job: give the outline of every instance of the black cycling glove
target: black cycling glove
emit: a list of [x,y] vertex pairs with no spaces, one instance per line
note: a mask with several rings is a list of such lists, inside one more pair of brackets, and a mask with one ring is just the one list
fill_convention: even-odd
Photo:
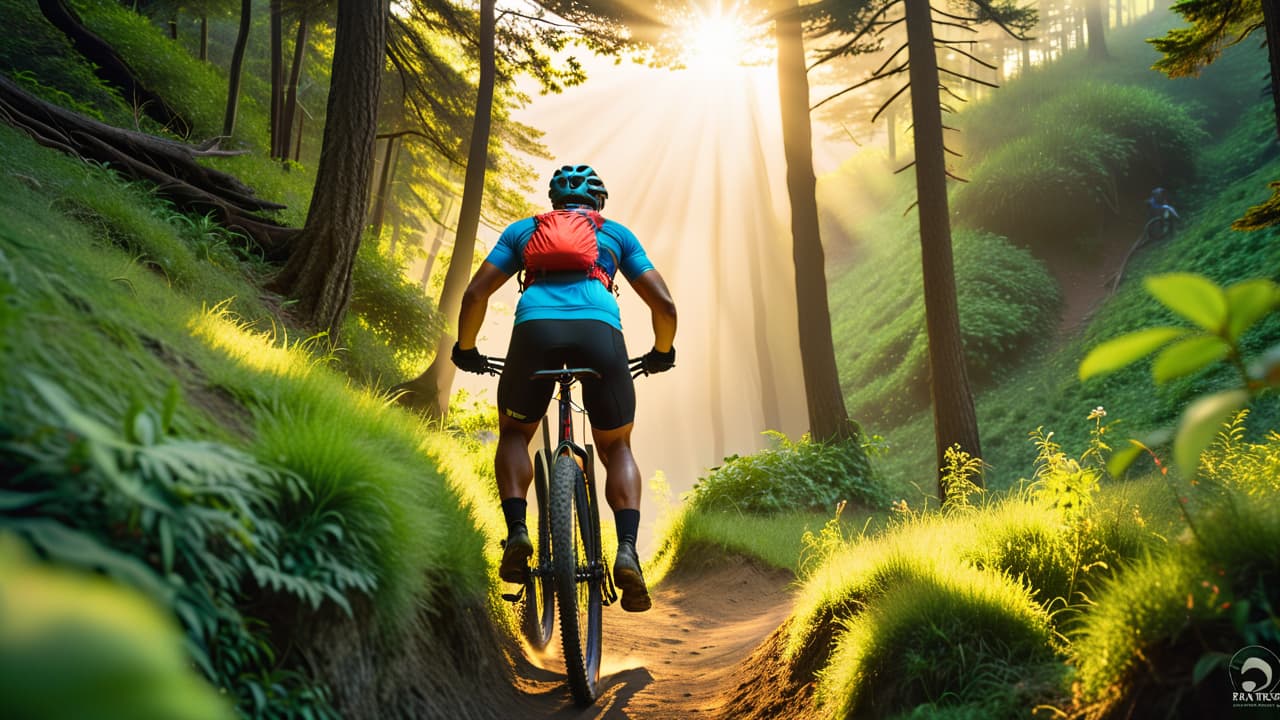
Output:
[[460,369],[466,372],[480,374],[491,373],[493,369],[487,357],[479,353],[478,348],[474,347],[468,350],[462,350],[456,341],[451,352],[451,361]]
[[661,352],[653,348],[641,358],[640,367],[646,374],[654,374],[667,371],[674,367],[676,354],[673,346],[668,352]]

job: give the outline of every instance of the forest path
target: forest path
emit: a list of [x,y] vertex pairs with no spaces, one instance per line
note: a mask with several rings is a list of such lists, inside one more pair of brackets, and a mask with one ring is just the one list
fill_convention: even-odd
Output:
[[618,605],[604,609],[604,653],[600,680],[601,696],[591,708],[576,708],[569,695],[559,654],[559,627],[546,655],[532,658],[533,664],[517,668],[517,685],[524,695],[518,707],[510,708],[511,717],[622,720],[655,720],[715,717],[741,683],[738,666],[787,618],[793,604],[792,574],[781,570],[763,569],[746,561],[734,560],[703,571],[682,571],[668,576],[653,592],[653,607],[645,613],[626,613]]
[[[1047,259],[1048,269],[1058,282],[1063,298],[1060,322],[1055,336],[1059,342],[1078,333],[1088,322],[1090,318],[1110,295],[1116,276],[1142,233],[1144,219],[1127,217],[1102,233],[1095,248],[1084,257],[1079,256],[1052,258]],[[1132,268],[1126,270],[1126,277],[1131,277]]]

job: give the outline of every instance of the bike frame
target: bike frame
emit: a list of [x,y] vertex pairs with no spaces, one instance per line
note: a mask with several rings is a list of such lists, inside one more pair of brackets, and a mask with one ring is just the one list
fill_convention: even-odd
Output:
[[565,454],[571,454],[578,459],[586,485],[585,489],[591,511],[591,517],[579,518],[586,525],[580,529],[584,540],[593,544],[586,548],[589,565],[579,569],[579,580],[598,579],[605,581],[603,605],[610,605],[617,597],[612,587],[611,578],[604,567],[600,529],[598,498],[595,483],[594,453],[590,445],[579,445],[573,438],[573,418],[572,385],[583,377],[600,378],[599,372],[588,368],[563,368],[536,372],[531,379],[552,378],[557,382],[558,428],[558,443],[548,459],[549,466],[554,467],[556,459]]

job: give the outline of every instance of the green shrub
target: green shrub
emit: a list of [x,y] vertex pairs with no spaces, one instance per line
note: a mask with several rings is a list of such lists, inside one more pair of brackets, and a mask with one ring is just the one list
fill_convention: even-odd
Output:
[[1254,643],[1275,648],[1280,641],[1280,616],[1280,554],[1280,496],[1248,497],[1233,492],[1214,499],[1193,515],[1194,534],[1169,552],[1141,562],[1112,581],[1095,597],[1096,605],[1083,615],[1071,649],[1078,680],[1075,703],[1092,717],[1121,717],[1137,708],[1152,715],[1199,716],[1228,713],[1232,687],[1225,668],[1234,652]]
[[281,509],[308,496],[307,488],[294,477],[258,463],[250,456],[223,444],[166,437],[179,396],[172,392],[160,413],[136,406],[115,427],[82,410],[59,387],[36,376],[27,378],[37,398],[5,402],[13,413],[0,434],[0,468],[10,477],[0,527],[21,535],[47,557],[79,567],[103,571],[117,581],[143,591],[182,620],[189,636],[188,649],[198,666],[220,687],[235,689],[239,706],[253,717],[273,717],[287,707],[331,716],[326,691],[303,673],[278,666],[267,638],[240,612],[239,603],[267,593],[281,593],[316,610],[326,600],[349,610],[348,592],[372,593],[375,580],[367,570],[346,562],[349,540],[323,528],[300,546],[279,522]]
[[[955,193],[955,211],[963,223],[1007,236],[1020,245],[1034,247],[1043,255],[1052,255],[1057,245],[1077,243],[1081,238],[1092,237],[1105,221],[1158,185],[1179,185],[1193,178],[1195,149],[1206,137],[1191,115],[1159,92],[1139,87],[1090,82],[1073,85],[1054,98],[1041,97],[1031,113],[1010,119],[1015,129],[997,136],[981,133],[968,139],[968,146],[976,161],[970,182]],[[991,123],[991,114],[979,114]],[[991,100],[999,108],[1001,99]]]
[[[889,259],[877,256],[832,283],[833,331],[842,381],[851,415],[872,424],[898,421],[928,406],[928,340],[925,328],[918,242]],[[1023,249],[1014,247],[1002,238],[983,232],[958,231],[953,240],[962,337],[970,377],[982,384],[1042,345],[1055,322],[1061,294],[1043,263]]]
[[374,335],[378,341],[392,350],[400,370],[424,365],[433,352],[445,325],[445,319],[419,286],[406,277],[403,263],[382,253],[374,242],[364,242],[361,246],[353,271],[353,285],[350,309]]
[[747,456],[733,455],[694,485],[688,500],[698,510],[717,510],[764,514],[801,510],[822,511],[834,508],[841,500],[874,508],[884,503],[880,490],[875,481],[864,448],[852,442],[815,442],[806,435],[794,443],[781,433],[770,431],[765,434],[775,441],[775,446]]
[[923,704],[969,704],[977,702],[988,706],[988,717],[1022,717],[1033,700],[1053,688],[1053,682],[1030,683],[1038,672],[1052,679],[1057,659],[1046,613],[1031,600],[1023,586],[1001,575],[957,565],[904,575],[863,610],[846,621],[829,664],[819,677],[817,698],[833,717],[888,717]]

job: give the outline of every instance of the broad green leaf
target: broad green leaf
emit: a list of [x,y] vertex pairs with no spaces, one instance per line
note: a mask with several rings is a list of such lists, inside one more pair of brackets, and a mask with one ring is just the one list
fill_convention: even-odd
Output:
[[57,498],[57,493],[51,491],[47,492],[34,493],[0,490],[0,511],[10,512],[25,509],[39,504],[47,500]]
[[1189,478],[1194,477],[1198,467],[1200,454],[1210,445],[1228,418],[1245,405],[1249,396],[1247,391],[1240,389],[1221,392],[1199,398],[1190,405],[1182,416],[1175,440],[1175,459],[1182,473]]
[[1161,346],[1188,333],[1187,329],[1174,327],[1155,327],[1127,334],[1113,339],[1099,345],[1089,352],[1080,364],[1079,377],[1084,380],[1097,375],[1114,371],[1134,362],[1153,352]]
[[149,412],[143,411],[136,414],[133,418],[133,440],[138,444],[144,446],[149,446],[154,445],[157,439],[157,433],[155,421]]
[[1144,284],[1150,294],[1172,311],[1205,330],[1214,333],[1220,332],[1225,326],[1227,319],[1227,298],[1222,288],[1203,276],[1190,273],[1172,273],[1147,278]]
[[1193,684],[1198,685],[1211,673],[1215,670],[1226,665],[1231,657],[1225,653],[1212,651],[1206,653],[1199,658],[1194,667],[1192,676]]
[[1229,345],[1216,335],[1198,335],[1175,343],[1164,349],[1157,357],[1152,366],[1153,377],[1156,383],[1163,383],[1175,378],[1190,374],[1226,357],[1230,349]]
[[1257,321],[1276,308],[1280,301],[1280,288],[1269,279],[1253,279],[1237,283],[1226,289],[1226,297],[1228,305],[1227,337],[1234,342]]
[[1114,453],[1107,462],[1107,470],[1112,478],[1121,478],[1131,465],[1146,451],[1146,447],[1138,441],[1131,439],[1128,447],[1122,448]]
[[165,578],[173,572],[175,551],[174,550],[175,545],[172,525],[168,517],[161,517],[159,520],[159,532],[161,544],[162,558],[162,567]]

